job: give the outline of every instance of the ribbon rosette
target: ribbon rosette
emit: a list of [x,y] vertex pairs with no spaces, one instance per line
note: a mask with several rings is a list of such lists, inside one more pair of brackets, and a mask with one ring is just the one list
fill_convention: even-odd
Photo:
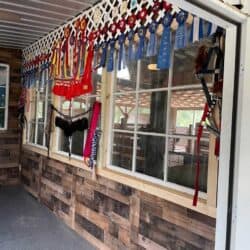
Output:
[[175,43],[175,48],[178,49],[184,48],[186,45],[186,26],[185,26],[188,15],[188,13],[186,11],[182,10],[176,15],[176,20],[178,23],[178,29],[176,30]]
[[147,48],[147,51],[146,56],[149,57],[155,56],[157,53],[157,37],[156,32],[158,25],[158,23],[154,21],[150,24],[149,28],[150,36]]
[[162,69],[168,69],[170,66],[171,45],[171,24],[173,20],[173,16],[169,13],[167,13],[164,17],[162,22],[164,29],[162,35],[159,51],[157,61],[157,68]]

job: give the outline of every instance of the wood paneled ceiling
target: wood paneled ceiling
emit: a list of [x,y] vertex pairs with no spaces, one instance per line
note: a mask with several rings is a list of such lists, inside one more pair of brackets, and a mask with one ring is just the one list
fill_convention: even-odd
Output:
[[0,47],[18,48],[22,49],[28,46],[59,26],[72,18],[84,10],[94,5],[98,0],[0,0]]

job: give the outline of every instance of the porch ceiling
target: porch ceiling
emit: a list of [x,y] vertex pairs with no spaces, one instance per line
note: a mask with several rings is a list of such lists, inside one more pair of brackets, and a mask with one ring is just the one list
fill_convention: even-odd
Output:
[[7,0],[0,0],[0,47],[17,48],[22,49],[33,43],[48,33],[72,18],[84,10],[94,5],[98,0]]

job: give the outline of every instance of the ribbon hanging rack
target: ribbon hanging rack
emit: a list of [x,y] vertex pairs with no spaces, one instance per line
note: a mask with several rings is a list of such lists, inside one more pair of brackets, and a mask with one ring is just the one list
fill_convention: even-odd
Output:
[[[64,31],[67,26],[70,31],[69,35],[78,33],[74,24],[78,20],[84,19],[87,21],[86,26],[86,37],[89,37],[90,34],[94,32],[98,37],[94,42],[100,46],[105,42],[109,42],[111,39],[118,40],[121,34],[126,34],[127,37],[130,31],[135,33],[143,27],[146,28],[153,22],[161,23],[160,22],[168,10],[169,6],[172,6],[171,14],[174,16],[180,12],[180,8],[172,5],[170,1],[160,0],[157,1],[153,0],[138,0],[136,5],[132,4],[136,1],[116,0],[103,0],[89,9],[84,11],[80,14],[36,42],[30,46],[23,50],[23,58],[25,64],[32,62],[38,57],[44,54],[52,54],[54,42],[64,38]],[[135,19],[132,25],[129,24],[129,20],[134,17]]]

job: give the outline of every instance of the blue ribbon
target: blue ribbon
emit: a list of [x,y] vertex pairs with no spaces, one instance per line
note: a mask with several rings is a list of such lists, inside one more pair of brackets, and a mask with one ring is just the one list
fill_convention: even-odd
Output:
[[103,67],[104,68],[106,64],[107,51],[107,47],[108,47],[106,42],[105,41],[102,45],[102,53],[100,61],[100,67]]
[[199,21],[199,40],[203,39],[204,37],[204,33],[203,28],[204,22],[202,18],[200,18]]
[[162,23],[164,27],[161,40],[158,56],[157,61],[157,68],[162,69],[168,69],[170,66],[171,47],[171,28],[170,28],[173,18],[173,16],[169,13],[164,16],[163,21]]
[[156,32],[158,25],[158,23],[154,21],[150,24],[149,28],[150,36],[147,48],[147,51],[146,56],[149,57],[156,56],[157,52],[157,37]]
[[124,33],[122,34],[121,34],[118,40],[119,44],[119,51],[118,66],[118,70],[121,70],[122,66],[123,66],[124,69],[126,66],[126,62],[125,53],[126,55],[124,47],[125,37]]
[[115,44],[115,40],[113,39],[111,40],[110,41],[110,45],[109,43],[110,47],[109,56],[107,64],[107,72],[112,72],[114,69],[114,60]]
[[208,24],[207,36],[209,37],[211,35],[212,29],[212,24],[210,21]]
[[144,50],[145,44],[145,37],[146,31],[144,27],[140,27],[142,28],[139,28],[138,33],[139,39],[139,43],[137,51],[136,58],[137,60],[141,60],[143,57]]
[[187,19],[188,15],[189,14],[185,11],[181,10],[176,16],[176,20],[178,23],[178,29],[176,30],[175,43],[175,48],[178,49],[184,48],[186,45],[186,28],[185,23]]
[[134,32],[132,29],[130,32],[129,30],[128,37],[129,42],[128,51],[128,61],[134,60],[135,58],[134,51],[134,47],[133,49],[134,45]]

